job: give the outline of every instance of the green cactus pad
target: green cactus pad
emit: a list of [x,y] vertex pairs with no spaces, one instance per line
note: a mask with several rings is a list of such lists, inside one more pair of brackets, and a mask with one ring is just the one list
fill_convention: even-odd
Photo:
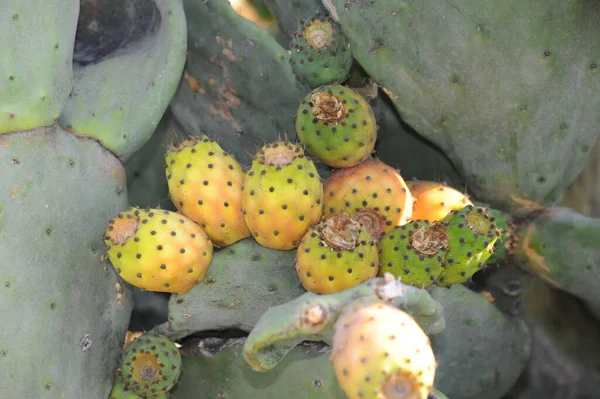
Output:
[[290,45],[291,52],[290,61],[293,70],[297,77],[308,87],[312,89],[319,86],[337,83],[342,83],[348,78],[352,65],[352,56],[349,44],[339,24],[329,16],[323,16],[318,13],[312,17],[298,20],[297,28],[293,35]]
[[343,310],[352,303],[358,301],[364,303],[385,301],[410,313],[427,334],[436,334],[444,330],[445,325],[441,304],[433,300],[425,290],[402,284],[394,279],[390,273],[383,278],[377,277],[344,291],[325,295],[319,295],[308,292],[283,304],[269,308],[262,316],[250,334],[244,346],[244,357],[253,370],[265,372],[273,368],[294,348],[303,340],[331,342],[335,322]]
[[[118,378],[116,378],[112,389],[108,398],[109,399],[139,399],[142,397],[132,392],[126,388],[122,380]],[[160,393],[161,394],[156,394],[151,397],[153,399],[168,399],[169,397],[167,393],[164,394]]]
[[296,122],[296,132],[299,138],[306,147],[308,153],[317,158],[326,165],[337,168],[351,167],[366,159],[374,149],[377,138],[377,125],[373,111],[367,101],[359,94],[350,88],[335,84],[320,87],[310,92],[303,100],[297,111]]
[[[276,369],[265,373],[261,373],[251,370],[240,353],[244,340],[228,341],[217,355],[211,356],[200,354],[183,357],[184,372],[178,384],[171,392],[171,399],[224,398],[234,399],[242,398],[279,399],[283,397],[291,399],[346,399],[338,385],[329,360],[329,349],[322,345],[301,345],[295,348],[284,358]],[[202,396],[198,396],[201,389]]]
[[120,281],[107,260],[102,237],[105,226],[111,216],[127,207],[125,171],[118,159],[94,142],[77,138],[54,125],[43,128],[0,136],[0,169],[4,172],[0,181],[0,341],[0,396],[4,398],[24,399],[89,398],[108,398],[129,322],[132,305],[130,287]]
[[506,316],[483,295],[472,291],[460,284],[456,284],[449,288],[432,287],[429,291],[433,298],[444,305],[445,331],[430,337],[438,365],[436,372],[435,385],[450,398],[471,399],[501,399],[514,384],[525,368],[529,359],[531,342],[529,331],[522,320]]
[[123,382],[124,388],[138,395],[154,395],[167,393],[177,382],[181,374],[182,366],[181,354],[175,344],[165,337],[160,335],[143,334],[126,347],[120,364],[119,375]]
[[[73,90],[59,121],[61,126],[77,135],[93,138],[125,161],[147,141],[156,128],[176,90],[184,66],[186,49],[186,23],[182,5],[179,0],[128,1],[105,0],[100,8],[94,0],[84,0],[81,7],[75,57]],[[99,29],[85,29],[90,26],[99,26]]]
[[169,301],[169,322],[157,328],[159,332],[174,340],[182,338],[196,332],[225,329],[233,327],[250,332],[266,310],[273,306],[280,305],[305,293],[298,280],[294,267],[295,251],[277,251],[260,246],[256,241],[250,238],[238,242],[216,253],[206,276],[203,281],[186,294],[172,295]]
[[571,293],[595,306],[600,306],[600,219],[583,216],[572,209],[560,207],[550,207],[528,225],[518,231],[518,243],[515,250],[520,265],[553,285]]
[[443,286],[447,286],[468,281],[474,273],[484,268],[486,262],[491,255],[496,242],[500,238],[500,233],[495,224],[495,218],[489,215],[485,208],[469,205],[460,210],[451,211],[441,222],[446,225],[446,231],[449,238],[448,243],[448,251],[445,259],[446,265],[439,277],[437,284]]
[[73,48],[76,32],[79,0],[48,0],[32,5],[20,0],[2,0],[0,7],[0,18],[2,27],[0,54],[0,133],[23,131],[39,127],[50,125],[58,119],[71,90],[73,74],[72,68]]
[[500,2],[491,0],[420,1],[363,1],[330,0],[323,2],[341,25],[351,44],[353,56],[378,83],[387,89],[403,119],[417,131],[440,147],[457,166],[473,194],[501,210],[526,211],[553,203],[580,172],[598,134],[600,98],[600,41],[586,39],[600,36],[600,5],[594,1],[565,2],[560,0],[537,2],[510,0]]
[[400,278],[403,283],[421,287],[428,287],[436,282],[446,264],[445,259],[447,252],[449,238],[445,226],[439,223],[431,223],[427,221],[419,221],[396,227],[383,235],[378,244],[379,250],[379,259],[381,266],[379,273],[381,277],[386,273],[391,273],[395,276]]

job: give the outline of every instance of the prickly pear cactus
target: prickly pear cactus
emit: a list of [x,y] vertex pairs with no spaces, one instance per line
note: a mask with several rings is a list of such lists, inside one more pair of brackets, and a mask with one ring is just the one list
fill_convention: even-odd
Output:
[[250,370],[241,352],[244,344],[243,339],[218,342],[217,348],[214,352],[199,348],[207,348],[209,339],[198,343],[194,348],[189,348],[189,354],[183,357],[183,373],[180,381],[171,392],[171,399],[188,399],[197,397],[199,386],[209,398],[240,398],[247,397],[271,399],[278,399],[282,396],[307,399],[346,399],[337,383],[330,362],[330,349],[323,345],[300,345],[290,352],[282,361],[279,368],[271,372],[261,373]]
[[[58,121],[72,93],[73,61],[80,62],[80,50],[89,44],[81,33],[86,17],[97,3],[74,0],[54,0],[34,5],[11,1],[0,4],[0,14],[8,29],[3,29],[3,38],[8,44],[0,50],[2,71],[9,74],[1,82],[0,163],[5,174],[0,181],[0,296],[0,323],[4,326],[0,332],[0,396],[18,399],[34,398],[109,397],[132,309],[131,287],[120,279],[110,264],[102,241],[103,231],[110,216],[126,209],[128,204],[125,170],[119,158],[95,141],[79,137],[59,126]],[[101,53],[104,61],[122,69],[131,69],[132,65],[121,65],[122,59],[115,58],[111,47],[105,52],[92,52],[93,64]],[[114,44],[120,44],[127,39],[108,30],[110,26],[94,27],[96,33]],[[124,94],[137,84],[132,81],[113,85],[117,77],[108,74],[103,81],[104,87],[119,87]],[[118,129],[104,120],[96,126],[108,134]],[[151,44],[143,50],[143,55],[164,55]],[[143,14],[128,30],[150,21]],[[180,3],[172,2],[173,14],[183,15]],[[162,71],[163,76],[175,76],[181,73],[171,69]],[[119,3],[121,12],[133,5],[133,1]],[[123,96],[121,103],[133,103],[138,99]],[[164,85],[165,93],[174,90],[174,83]],[[172,56],[172,63],[183,63],[182,57]],[[130,137],[138,144],[148,137]],[[99,81],[91,79],[87,84],[100,85]]]
[[155,329],[172,339],[180,339],[196,332],[223,329],[234,327],[250,332],[264,312],[272,306],[276,306],[293,299],[305,292],[298,280],[294,267],[296,251],[279,251],[263,247],[251,238],[240,241],[216,253],[204,280],[185,294],[172,295],[169,301],[169,321]]
[[[462,0],[449,2],[425,1],[416,6],[410,0],[400,2],[325,0],[324,4],[349,38],[354,56],[370,76],[386,89],[403,119],[422,135],[440,147],[457,166],[473,193],[491,205],[519,211],[526,204],[546,206],[556,202],[562,192],[581,170],[598,134],[598,107],[600,42],[582,39],[600,35],[600,4],[592,1],[567,3],[556,0],[543,2],[525,2],[513,0],[503,2]],[[526,16],[527,23],[518,23],[518,15]]]
[[0,272],[1,278],[0,301],[2,305],[0,339],[0,392],[10,398],[43,398],[92,396],[107,397],[132,308],[130,288],[119,279],[107,260],[102,239],[102,231],[111,214],[123,210],[127,205],[125,173],[122,165],[114,156],[92,141],[79,139],[55,125],[0,135],[0,163],[5,177],[0,180]]
[[[98,7],[96,0],[82,0],[82,10],[78,27],[78,43],[75,56],[73,89],[60,118],[60,125],[77,135],[93,138],[125,161],[148,140],[154,131],[174,94],[183,69],[187,45],[186,36],[186,19],[179,0],[127,1],[103,0]],[[114,31],[106,35],[106,26],[115,27]]]
[[0,134],[9,132],[22,131],[52,124],[59,117],[71,90],[73,75],[71,67],[77,19],[79,12],[79,0],[50,0],[30,8],[19,0],[4,0],[0,6],[0,13],[3,23],[3,35],[5,43],[0,50],[0,70],[2,74],[0,81],[0,91],[2,98],[0,105]]

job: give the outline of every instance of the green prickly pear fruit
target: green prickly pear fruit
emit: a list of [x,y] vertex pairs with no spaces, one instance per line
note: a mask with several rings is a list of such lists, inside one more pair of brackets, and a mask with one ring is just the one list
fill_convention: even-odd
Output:
[[445,217],[453,210],[459,210],[468,205],[473,205],[468,196],[453,188],[438,182],[428,181],[408,181],[407,185],[414,199],[413,210],[411,220],[415,221],[422,220],[428,220],[431,222],[440,221]]
[[322,16],[318,14],[307,20],[299,19],[297,29],[293,36],[290,45],[291,52],[290,63],[295,74],[302,83],[311,88],[333,83],[341,83],[348,78],[353,60],[349,44],[339,24],[331,16]]
[[449,238],[444,225],[440,223],[431,223],[426,220],[419,222],[412,222],[402,226],[398,226],[384,234],[378,244],[380,265],[379,275],[383,277],[385,273],[391,273],[396,277],[400,277],[403,283],[413,285],[417,287],[427,287],[435,283],[445,267],[445,258],[447,251]]
[[306,157],[301,146],[284,141],[267,144],[258,151],[245,177],[242,198],[242,204],[245,221],[256,241],[261,245],[272,249],[287,250],[297,248],[304,235],[310,227],[320,222],[322,214],[323,186],[314,162]]
[[[116,378],[114,382],[113,387],[109,395],[109,399],[139,399],[144,397],[132,392],[127,388],[125,386],[123,382],[120,378]],[[152,399],[168,399],[168,394],[164,393],[159,393],[161,394],[156,394],[151,396]]]
[[317,88],[310,92],[300,104],[296,118],[296,131],[299,138],[306,147],[308,153],[317,158],[323,163],[333,168],[346,168],[356,165],[368,158],[373,151],[377,137],[377,126],[375,116],[368,102],[359,94],[350,88],[337,84]]
[[171,199],[179,212],[198,224],[217,247],[225,247],[251,235],[243,217],[241,207],[242,193],[241,188],[244,182],[245,175],[240,165],[234,157],[223,150],[218,143],[203,135],[200,139],[192,137],[171,146],[166,155],[166,174]]
[[174,343],[164,336],[158,335],[145,334],[140,336],[127,346],[123,354],[118,374],[123,383],[124,390],[140,396],[145,395],[154,398],[171,390],[180,377],[182,366],[182,359],[179,350]]
[[340,213],[310,228],[303,238],[297,251],[296,270],[303,287],[310,292],[318,294],[328,294],[343,291],[360,284],[376,276],[379,269],[379,263],[377,251],[377,243],[364,227],[347,213]]
[[119,275],[130,284],[149,291],[176,293],[188,292],[194,285],[203,280],[212,261],[213,249],[212,243],[204,231],[192,221],[184,216],[170,211],[155,209],[144,210],[132,207],[111,219],[105,233],[105,242],[110,260]]
[[446,226],[446,231],[449,238],[446,259],[447,265],[440,275],[438,285],[447,286],[458,283],[464,283],[476,272],[483,268],[486,261],[492,255],[495,243],[501,235],[494,222],[495,218],[488,215],[485,208],[469,205],[460,210],[450,212],[442,221]]
[[356,213],[365,210],[369,210],[374,214],[379,214],[383,220],[383,227],[385,231],[390,231],[393,227],[406,224],[412,216],[413,198],[405,182],[400,173],[390,166],[378,160],[370,159],[350,168],[337,170],[329,176],[324,185],[324,216],[328,218],[337,213],[342,212]]
[[398,398],[427,399],[428,395],[432,392],[437,364],[429,338],[410,315],[395,307],[384,303],[371,303],[364,305],[356,304],[346,309],[335,323],[331,359],[339,385],[349,399],[380,398]]

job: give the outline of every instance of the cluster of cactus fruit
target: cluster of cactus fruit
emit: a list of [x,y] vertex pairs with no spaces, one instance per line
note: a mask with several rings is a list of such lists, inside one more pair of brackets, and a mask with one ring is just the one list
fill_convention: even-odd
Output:
[[[565,5],[555,0],[536,7],[514,0],[500,6],[491,1],[438,3],[427,0],[417,8],[408,2],[325,0],[261,0],[252,6],[274,17],[277,25],[255,24],[234,12],[228,1],[174,0],[50,0],[36,8],[17,0],[0,4],[7,46],[0,50],[0,162],[6,174],[0,185],[0,325],[0,398],[86,397],[108,399],[217,397],[307,398],[470,399],[558,398],[547,380],[558,374],[566,389],[579,399],[595,397],[600,374],[561,352],[533,318],[519,313],[525,281],[544,281],[583,300],[589,315],[600,310],[600,222],[558,205],[558,197],[579,172],[596,137],[599,43],[584,38],[599,34],[600,6]],[[135,330],[131,328],[132,295],[163,295],[167,302],[163,323]],[[505,7],[532,18],[528,23],[507,21]],[[553,18],[563,45],[544,26]],[[153,181],[145,187],[133,186],[140,175]],[[32,68],[29,57],[35,53],[42,68]],[[546,146],[542,157],[533,150]]]
[[[245,171],[237,159],[206,134],[177,139],[170,143],[164,158],[169,195],[177,211],[132,208],[115,216],[108,224],[105,237],[109,257],[118,274],[127,282],[143,290],[185,294],[205,279],[213,258],[213,246],[223,250],[242,240],[253,239],[261,246],[276,251],[296,250],[295,267],[298,279],[307,292],[322,295],[342,292],[388,273],[405,283],[421,288],[432,285],[447,286],[466,282],[483,267],[501,233],[483,207],[474,206],[466,195],[444,184],[428,181],[406,182],[398,170],[372,156],[377,138],[377,122],[369,102],[356,91],[337,82],[314,88],[300,103],[296,116],[297,142],[279,140],[267,143],[255,151],[251,165]],[[341,313],[336,330],[332,358],[337,378],[349,398],[360,398],[370,391],[390,398],[393,390],[405,390],[407,397],[424,398],[432,392],[436,363],[427,336],[409,314],[389,306],[370,304]],[[324,29],[336,38],[342,35],[339,26],[330,18],[315,18],[308,22],[300,21],[305,36]],[[361,371],[359,359],[381,345],[382,357]],[[315,161],[336,169],[326,179],[321,178]],[[308,58],[317,60],[321,53],[314,52]],[[364,327],[366,317],[377,320]],[[346,72],[331,80],[345,80]],[[365,343],[345,343],[359,338]],[[303,79],[310,81],[311,74],[302,74]],[[294,47],[300,53],[303,47],[295,43]],[[320,75],[313,83],[324,80]]]

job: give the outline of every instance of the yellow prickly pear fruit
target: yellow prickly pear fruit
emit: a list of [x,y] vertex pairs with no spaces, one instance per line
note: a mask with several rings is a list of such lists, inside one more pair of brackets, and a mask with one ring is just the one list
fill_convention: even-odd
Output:
[[210,140],[205,136],[198,138],[190,138],[171,146],[166,155],[166,175],[171,199],[179,212],[198,224],[207,234],[216,247],[225,247],[251,235],[242,215],[241,205],[242,193],[241,188],[243,184],[245,175],[240,165],[234,157],[223,150],[215,141]]
[[301,146],[286,142],[268,143],[258,151],[245,178],[242,196],[242,203],[244,218],[255,240],[262,246],[279,250],[290,250],[298,247],[302,238],[310,227],[320,222],[322,214],[323,186],[313,161],[307,158]]
[[191,220],[177,213],[158,209],[138,209],[133,207],[111,219],[105,232],[105,242],[110,260],[119,275],[127,282],[139,288],[150,291],[175,293],[180,294],[189,291],[194,285],[203,280],[212,261],[213,249],[212,243],[204,231]]
[[303,238],[296,255],[296,270],[303,287],[308,291],[318,294],[328,294],[342,291],[360,284],[376,276],[379,269],[379,262],[377,242],[370,234],[368,230],[350,215],[346,213],[340,213],[310,228]]
[[426,399],[432,390],[437,365],[429,338],[410,315],[390,305],[382,303],[353,304],[341,314],[335,324],[331,359],[339,386],[349,399]]
[[428,181],[411,181],[407,183],[414,200],[412,215],[411,219],[415,221],[424,220],[429,220],[430,222],[439,221],[445,217],[453,210],[459,210],[468,205],[473,205],[467,196],[459,191],[451,187],[438,182]]

